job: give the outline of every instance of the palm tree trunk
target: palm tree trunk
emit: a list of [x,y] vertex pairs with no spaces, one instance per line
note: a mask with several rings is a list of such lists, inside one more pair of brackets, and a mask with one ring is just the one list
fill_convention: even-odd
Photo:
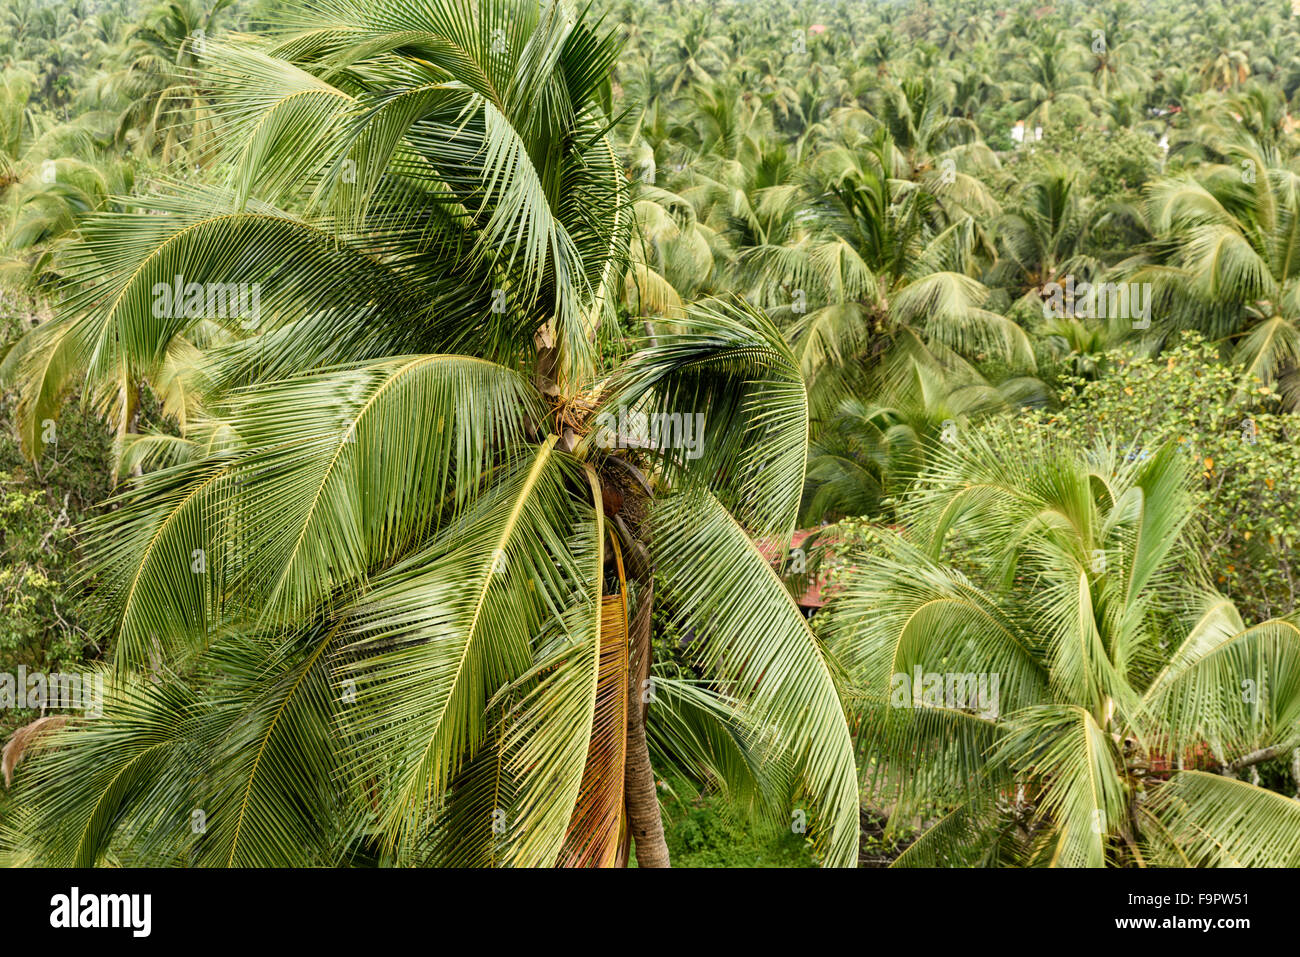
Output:
[[558,398],[561,394],[561,388],[556,378],[561,366],[561,350],[555,339],[555,332],[551,322],[546,322],[534,334],[534,343],[537,359],[535,374],[535,384],[539,391],[548,399]]
[[635,845],[638,866],[644,868],[670,868],[669,852],[665,840],[654,775],[650,763],[643,721],[639,717],[639,710],[634,707],[629,710],[628,731],[628,750],[625,773],[625,793],[630,831]]
[[[127,375],[120,386],[120,398],[122,410],[114,448],[114,456],[112,466],[112,478],[115,485],[120,479],[127,436],[138,429],[140,413],[140,384]],[[137,477],[142,473],[142,469],[137,465],[131,472]]]
[[642,586],[635,615],[631,624],[630,704],[627,722],[627,750],[624,787],[629,829],[634,842],[638,866],[644,868],[671,867],[664,835],[655,777],[650,761],[645,729],[645,721],[650,697],[646,693],[651,654],[650,628],[653,603],[653,579],[645,568],[645,575],[637,575]]

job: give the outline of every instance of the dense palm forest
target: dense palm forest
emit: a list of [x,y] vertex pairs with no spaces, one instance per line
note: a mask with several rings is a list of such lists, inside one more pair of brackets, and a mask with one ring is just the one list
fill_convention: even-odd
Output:
[[595,0],[0,0],[0,343],[0,738],[0,861],[11,866],[1300,866],[1300,272],[1300,9],[1283,0],[1040,2],[977,0]]

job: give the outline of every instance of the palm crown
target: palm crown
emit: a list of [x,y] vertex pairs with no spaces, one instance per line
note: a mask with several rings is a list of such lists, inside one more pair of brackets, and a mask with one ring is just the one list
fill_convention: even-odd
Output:
[[[160,467],[136,478],[97,529],[92,581],[117,652],[105,719],[75,722],[52,738],[27,777],[28,799],[5,837],[13,856],[40,862],[157,861],[255,865],[333,862],[599,864],[626,861],[631,836],[641,864],[666,863],[650,748],[774,809],[805,794],[825,861],[841,865],[857,858],[857,791],[851,743],[830,668],[816,639],[750,536],[790,536],[802,488],[808,401],[795,357],[764,315],[740,304],[705,306],[614,369],[600,357],[628,242],[625,178],[606,134],[612,39],[562,4],[327,1],[307,9],[301,27],[267,42],[206,43],[203,59],[226,180],[220,187],[178,187],[87,223],[74,272],[78,292],[22,352],[29,422],[51,415],[62,389],[81,373],[128,443],[140,382],[168,381],[190,411],[182,437],[148,437]],[[704,685],[655,677],[649,652],[653,601],[696,636],[690,650],[712,679]],[[256,315],[156,307],[170,284],[259,284]],[[692,447],[624,427],[627,410],[705,424]]]
[[1239,778],[1242,772],[1294,749],[1300,722],[1300,630],[1287,618],[1246,626],[1230,601],[1208,588],[1189,507],[1187,469],[1176,451],[1098,446],[1086,455],[1056,443],[1037,449],[1007,436],[989,439],[970,434],[941,452],[908,501],[906,534],[880,534],[876,550],[856,556],[829,626],[831,641],[860,693],[856,710],[863,752],[877,756],[876,784],[905,818],[933,800],[948,809],[896,862],[896,866],[1048,863],[1060,866],[1296,866],[1300,803]]

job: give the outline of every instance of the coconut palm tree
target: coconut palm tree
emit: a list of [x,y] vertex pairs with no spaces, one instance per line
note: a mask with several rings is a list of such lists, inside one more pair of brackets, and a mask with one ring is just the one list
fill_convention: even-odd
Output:
[[1033,367],[1033,357],[1025,331],[1005,316],[986,308],[991,292],[978,278],[993,247],[973,212],[997,210],[978,178],[961,170],[951,155],[934,169],[927,160],[919,173],[883,127],[874,131],[853,140],[854,147],[831,142],[815,156],[809,206],[794,221],[800,228],[782,242],[760,245],[740,253],[761,301],[793,320],[790,331],[806,377],[814,384],[814,415],[821,419],[851,390],[869,388],[888,354],[925,349],[938,364],[950,364],[949,354],[973,358],[994,355],[1022,368]]
[[1086,451],[1041,438],[967,432],[942,450],[903,508],[906,532],[880,532],[872,546],[844,556],[849,567],[827,611],[827,633],[858,692],[859,745],[878,762],[874,786],[883,800],[896,802],[895,819],[924,813],[934,821],[894,866],[1045,864],[1056,866],[1296,866],[1300,861],[1300,800],[1241,779],[1265,760],[1288,760],[1300,741],[1300,629],[1290,618],[1246,625],[1229,601],[1206,587],[1192,515],[1185,458],[1174,450],[1100,445]]
[[1232,89],[1248,80],[1250,73],[1250,50],[1226,43],[1220,48],[1215,50],[1201,67],[1200,74],[1204,89]]
[[1009,85],[1010,95],[1014,98],[1017,114],[1025,119],[1029,126],[1046,124],[1058,110],[1068,105],[1086,108],[1096,95],[1085,62],[1085,55],[1081,49],[1058,34],[1053,36],[1042,35],[1017,45],[1011,60],[1018,79]]
[[730,256],[725,240],[714,230],[697,218],[694,206],[683,197],[663,189],[642,183],[638,185],[633,210],[635,221],[624,293],[629,310],[636,315],[684,318],[683,303],[711,292],[710,285],[721,259],[724,263]]
[[889,376],[886,387],[870,401],[856,396],[845,398],[813,440],[809,455],[805,516],[806,523],[851,516],[863,516],[886,522],[897,519],[894,510],[925,466],[931,449],[941,442],[953,441],[958,429],[987,416],[1021,406],[1046,404],[1046,390],[1040,381],[1031,377],[1017,377],[993,384],[973,367],[952,356],[950,367],[939,365],[928,353],[916,351],[900,362],[904,369]]
[[127,103],[119,118],[117,137],[123,143],[130,132],[139,131],[144,149],[158,148],[166,162],[185,144],[195,156],[187,157],[192,164],[205,150],[206,142],[200,134],[205,118],[202,91],[196,87],[194,73],[206,43],[214,37],[223,13],[234,0],[169,0],[152,8],[132,31],[124,52],[126,65],[114,78],[115,89]]
[[1090,230],[1097,216],[1096,205],[1080,185],[1078,171],[1055,159],[1049,159],[1022,183],[999,223],[998,238],[1002,255],[992,271],[994,281],[1013,290],[1017,297],[1037,298],[1045,284],[1064,281],[1070,275],[1090,279],[1101,272],[1102,264],[1089,253]]
[[[4,840],[10,860],[51,863],[606,865],[667,865],[651,750],[781,816],[797,801],[826,864],[856,862],[858,807],[853,750],[828,659],[753,538],[790,539],[802,490],[808,426],[806,393],[795,358],[770,320],[740,302],[702,307],[617,367],[601,362],[598,331],[612,320],[627,242],[628,198],[622,167],[608,140],[609,72],[618,44],[562,4],[514,0],[323,0],[303,8],[298,29],[264,42],[208,43],[205,64],[228,181],[178,187],[86,225],[75,295],[27,349],[28,415],[40,420],[77,369],[110,407],[122,382],[153,382],[200,322],[217,322],[231,341],[208,350],[200,364],[205,415],[188,428],[186,454],[130,483],[92,534],[95,602],[115,649],[105,716],[46,734],[25,761]],[[656,674],[649,628],[655,604],[687,633],[704,684]],[[189,306],[191,283],[260,284],[256,309],[213,317]],[[173,281],[186,308],[156,308]]]
[[6,259],[0,266],[0,274],[14,286],[54,286],[59,278],[58,255],[84,217],[109,203],[109,197],[130,191],[135,169],[111,151],[110,117],[102,110],[90,109],[64,122],[30,108],[34,81],[23,70],[8,70],[0,90],[0,195],[5,201],[3,237]]
[[1300,264],[1294,250],[1293,226],[1300,217],[1300,175],[1251,138],[1224,147],[1230,162],[1200,166],[1197,171],[1160,181],[1149,189],[1148,218],[1156,239],[1150,252],[1133,263],[1149,262],[1134,273],[1134,279],[1154,282],[1156,291],[1155,313],[1166,329],[1193,328],[1232,347],[1233,358],[1242,369],[1269,384],[1279,381],[1293,404],[1296,400],[1296,370],[1300,360]]

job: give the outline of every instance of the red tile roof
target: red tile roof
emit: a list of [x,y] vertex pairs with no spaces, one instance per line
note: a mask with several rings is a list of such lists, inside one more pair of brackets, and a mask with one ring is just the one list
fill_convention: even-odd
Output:
[[[788,554],[789,550],[802,547],[803,543],[812,535],[824,530],[820,528],[796,529],[787,549],[783,550],[778,540],[764,539],[756,541],[757,548],[769,562],[779,570]],[[812,580],[804,594],[796,599],[796,603],[805,610],[816,610],[824,606],[826,599],[822,592],[826,577],[824,573],[816,579]]]

